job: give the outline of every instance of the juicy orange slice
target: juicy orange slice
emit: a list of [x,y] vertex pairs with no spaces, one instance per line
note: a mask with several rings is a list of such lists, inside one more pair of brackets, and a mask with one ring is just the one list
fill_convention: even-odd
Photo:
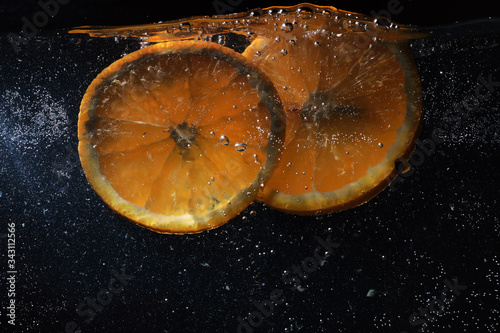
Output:
[[295,214],[322,214],[349,208],[363,203],[381,191],[397,174],[395,167],[396,162],[409,157],[420,125],[421,109],[419,78],[411,57],[404,43],[383,43],[373,38],[351,33],[328,34],[325,30],[314,33],[301,28],[300,24],[285,23],[295,27],[294,32],[280,34],[275,37],[263,35],[257,37],[243,54],[266,73],[276,86],[285,110],[287,123],[285,147],[270,180],[261,193],[260,200],[277,209]]
[[98,75],[89,87],[82,101],[78,124],[79,152],[82,165],[90,185],[112,209],[143,226],[162,233],[194,233],[219,226],[237,215],[255,199],[259,189],[269,176],[275,162],[279,144],[283,137],[282,110],[278,95],[269,79],[240,54],[214,43],[188,41],[157,44],[129,54],[112,64]]

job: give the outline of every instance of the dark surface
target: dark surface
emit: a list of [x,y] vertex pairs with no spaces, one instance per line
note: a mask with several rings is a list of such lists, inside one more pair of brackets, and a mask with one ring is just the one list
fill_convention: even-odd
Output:
[[[0,160],[1,307],[0,332],[63,332],[67,323],[74,322],[85,332],[236,332],[241,318],[257,310],[255,302],[267,303],[273,290],[281,290],[283,303],[260,310],[266,318],[252,330],[259,332],[417,332],[423,322],[409,321],[411,314],[428,311],[426,332],[494,332],[500,330],[499,186],[500,176],[497,167],[500,145],[500,73],[500,29],[498,21],[442,26],[431,37],[411,43],[422,81],[425,119],[412,170],[367,204],[348,211],[316,218],[285,215],[256,203],[223,227],[201,234],[186,236],[161,235],[136,226],[111,211],[88,185],[78,160],[76,126],[80,100],[93,78],[110,63],[140,46],[134,41],[75,38],[64,33],[54,34],[47,29],[86,24],[131,24],[217,13],[211,4],[186,3],[182,9],[160,11],[143,1],[140,7],[109,1],[91,1],[90,5],[75,0],[65,5],[46,28],[16,54],[4,34],[20,29],[19,18],[39,10],[35,1],[20,5],[1,3],[0,8],[4,33],[0,38]],[[494,11],[478,4],[473,10],[450,5],[447,13],[414,1],[403,3],[405,10],[392,18],[398,22],[432,26],[494,15]],[[7,266],[7,223],[16,223],[16,327],[8,326],[5,311]],[[283,274],[313,255],[319,244],[317,238],[331,239],[334,245],[320,267],[303,276],[298,290],[283,281]],[[131,276],[113,298],[91,318],[88,314],[78,315],[77,308],[89,298],[105,297],[110,280],[123,271]],[[345,2],[329,3],[346,10],[368,13],[387,8],[387,2],[349,4]],[[435,307],[428,305],[444,291],[444,298],[454,301],[445,305],[439,315],[430,314]],[[277,4],[242,1],[233,11]],[[447,283],[467,286],[455,294],[445,291]],[[492,81],[490,95],[484,82]]]

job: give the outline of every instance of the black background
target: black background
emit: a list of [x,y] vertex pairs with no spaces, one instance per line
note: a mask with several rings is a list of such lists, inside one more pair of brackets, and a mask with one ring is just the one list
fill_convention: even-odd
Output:
[[[212,15],[219,14],[213,1],[180,1],[174,2],[153,0],[133,1],[107,0],[68,0],[66,4],[61,6],[59,14],[51,19],[46,29],[70,27],[82,25],[120,25],[148,23],[201,15]],[[427,0],[420,1],[412,0],[398,0],[403,10],[392,18],[399,22],[423,26],[448,24],[458,21],[468,21],[474,19],[500,15],[498,9],[492,2],[483,0],[468,4],[452,2],[439,2]],[[23,1],[11,0],[1,0],[0,5],[0,24],[2,31],[20,30],[22,25],[21,18],[25,16],[30,19],[34,13],[40,9],[39,0],[27,0]],[[369,14],[374,10],[377,14],[388,8],[388,4],[397,2],[385,0],[363,1],[309,1],[319,5],[327,5],[354,12]],[[239,12],[272,6],[288,6],[298,4],[287,1],[234,0],[223,2],[234,8],[234,12]]]
[[[5,36],[9,32],[20,33],[23,15],[28,18],[41,9],[36,1],[3,1],[0,5],[1,32],[0,47],[0,211],[2,307],[0,330],[20,332],[62,332],[68,322],[76,322],[83,332],[237,332],[238,320],[257,310],[254,302],[267,301],[275,288],[281,291],[285,301],[274,308],[254,332],[415,332],[423,326],[409,324],[410,314],[429,309],[429,303],[443,292],[447,282],[468,286],[426,327],[428,332],[494,332],[500,329],[499,280],[500,268],[498,240],[500,235],[498,207],[500,180],[497,164],[500,147],[500,102],[498,86],[471,111],[465,112],[455,104],[472,100],[482,80],[499,82],[499,21],[452,25],[497,15],[491,3],[475,2],[468,8],[454,2],[449,4],[426,1],[401,1],[404,10],[391,18],[400,23],[435,27],[432,37],[412,42],[412,49],[422,80],[425,116],[420,142],[426,145],[418,149],[423,159],[415,159],[412,171],[371,201],[355,209],[321,217],[300,217],[282,214],[257,203],[221,228],[197,235],[182,236],[160,235],[139,227],[112,212],[89,187],[78,160],[76,129],[79,103],[87,86],[105,66],[138,47],[137,42],[81,39],[51,30],[89,24],[114,25],[147,23],[192,16],[218,14],[211,2],[188,1],[169,4],[163,2],[71,1],[33,39],[16,54]],[[312,255],[318,245],[317,236],[339,244],[320,267],[303,280],[300,290],[293,290],[281,280],[283,273]],[[6,252],[7,223],[16,223],[16,327],[7,324],[5,312],[7,259]],[[122,291],[89,322],[77,313],[78,306],[107,287],[114,270],[132,276]],[[388,1],[357,2],[327,1],[319,3],[366,14],[386,9]],[[234,6],[234,12],[272,5],[289,5],[293,3],[244,1]],[[432,139],[438,141],[430,153],[425,154]]]

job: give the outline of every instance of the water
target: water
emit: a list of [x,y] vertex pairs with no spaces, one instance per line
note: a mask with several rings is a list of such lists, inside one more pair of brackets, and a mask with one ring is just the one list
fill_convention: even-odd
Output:
[[[395,331],[413,332],[425,324],[428,332],[499,330],[498,309],[499,264],[497,246],[500,229],[498,205],[500,178],[495,162],[500,152],[499,68],[500,34],[498,20],[490,19],[425,29],[433,32],[429,37],[412,41],[411,47],[421,78],[425,119],[410,169],[371,202],[349,211],[318,217],[291,216],[254,204],[227,225],[203,234],[187,236],[160,235],[136,226],[111,211],[88,185],[78,160],[76,128],[79,103],[88,85],[101,70],[118,58],[141,47],[141,42],[130,38],[95,39],[46,31],[31,39],[16,55],[4,33],[0,38],[0,214],[2,242],[7,239],[7,223],[15,223],[16,247],[16,332],[62,331],[79,326],[83,332],[121,331],[178,332],[250,331],[260,332]],[[421,323],[420,309],[440,315]],[[442,294],[450,303],[441,308],[432,300]],[[2,316],[0,326],[6,332],[12,328]],[[253,312],[253,327],[245,318]],[[99,307],[93,308],[88,298],[95,299]],[[2,250],[2,261],[8,260],[6,250]],[[8,275],[4,264],[1,278]],[[457,293],[448,292],[452,285]]]

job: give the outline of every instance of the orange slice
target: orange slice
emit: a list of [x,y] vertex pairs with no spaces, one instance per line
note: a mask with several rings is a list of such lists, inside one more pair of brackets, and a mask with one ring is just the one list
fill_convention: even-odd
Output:
[[269,79],[240,54],[214,43],[188,41],[157,44],[126,55],[101,72],[88,88],[81,104],[78,126],[79,152],[82,165],[90,185],[111,208],[140,225],[161,233],[194,233],[219,226],[237,215],[255,199],[259,189],[267,179],[275,161],[279,145],[284,136],[281,104],[277,93]]
[[326,30],[316,31],[301,29],[301,24],[285,23],[296,28],[290,33],[282,32],[274,37],[263,35],[257,37],[243,54],[267,74],[277,88],[285,110],[287,123],[285,147],[270,180],[261,193],[260,200],[277,209],[294,214],[322,214],[350,208],[365,202],[378,193],[398,175],[395,169],[396,162],[409,157],[420,126],[421,114],[421,95],[418,74],[404,42],[392,43],[383,43],[374,38],[348,32],[329,34]]

